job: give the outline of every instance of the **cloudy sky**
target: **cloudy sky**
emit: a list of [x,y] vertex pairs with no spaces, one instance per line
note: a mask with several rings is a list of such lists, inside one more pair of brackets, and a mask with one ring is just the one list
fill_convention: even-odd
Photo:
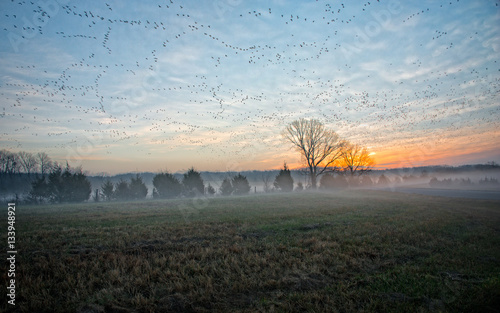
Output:
[[318,119],[346,139],[369,147],[379,168],[407,166],[500,162],[500,2],[491,0],[477,1],[345,1],[264,1],[230,0],[206,1],[16,1],[0,3],[0,148],[15,151],[46,152],[56,160],[66,160],[93,173],[167,170],[181,171],[193,166],[199,170],[246,170],[279,168],[285,160],[293,167],[300,167],[300,157],[280,135],[286,124],[301,117]]

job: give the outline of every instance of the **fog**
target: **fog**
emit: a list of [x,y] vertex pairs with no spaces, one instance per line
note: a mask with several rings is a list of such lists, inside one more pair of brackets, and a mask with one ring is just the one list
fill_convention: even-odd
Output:
[[[318,190],[326,192],[334,190],[359,190],[365,189],[401,192],[419,193],[428,195],[490,199],[500,199],[500,166],[493,164],[485,165],[470,165],[458,167],[447,167],[443,166],[378,170],[374,170],[362,176],[352,176],[337,172],[325,174],[318,177]],[[22,201],[28,197],[35,175],[30,176],[23,174],[15,176],[2,175],[0,197],[6,201],[11,200]],[[108,180],[116,186],[120,181],[128,181],[133,177],[140,176],[147,188],[147,199],[153,198],[153,178],[157,173],[146,172],[148,173],[129,173],[112,176],[96,176],[88,175],[92,192],[88,201],[93,203],[96,190],[102,191],[103,184]],[[259,194],[281,192],[273,183],[280,170],[270,170],[268,171],[242,171],[241,174],[246,177],[250,186],[249,194]],[[235,172],[206,172],[200,172],[204,184],[206,196],[215,197],[221,196],[220,190],[222,181],[226,178],[231,178],[240,173]],[[310,188],[310,180],[307,172],[303,170],[292,170],[291,175],[294,182],[294,192],[307,192]],[[210,186],[215,190],[215,194],[209,196],[206,189]],[[176,173],[172,175],[182,182],[183,173]]]

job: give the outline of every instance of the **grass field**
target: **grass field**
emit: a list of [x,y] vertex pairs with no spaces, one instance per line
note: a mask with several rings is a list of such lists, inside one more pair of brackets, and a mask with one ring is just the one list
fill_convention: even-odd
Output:
[[[26,207],[18,205],[16,215],[16,236],[18,254],[16,264],[16,308],[18,312],[380,312],[494,312],[500,305],[500,202],[445,198],[375,191],[344,192],[330,194],[312,193],[278,194],[206,199],[186,199],[121,203],[97,203]],[[0,311],[9,312],[13,309],[3,300]],[[2,273],[2,284],[7,287],[7,277],[5,269]],[[7,242],[5,229],[2,233],[1,241]]]

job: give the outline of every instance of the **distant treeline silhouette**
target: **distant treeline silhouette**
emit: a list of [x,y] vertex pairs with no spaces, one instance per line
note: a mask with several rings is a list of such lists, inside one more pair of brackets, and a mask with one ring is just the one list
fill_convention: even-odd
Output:
[[[133,174],[122,174],[114,176],[89,176],[80,168],[64,167],[54,161],[44,152],[34,154],[22,151],[16,153],[0,149],[0,195],[4,200],[23,201],[33,203],[54,203],[92,201],[114,201],[139,200],[147,197],[162,198],[188,197],[222,195],[240,195],[247,194],[251,191],[268,192],[287,192],[311,189],[310,174],[304,169],[290,170],[285,162],[281,170],[259,171],[249,171],[238,173],[200,172],[192,168],[182,174],[169,172]],[[343,172],[325,173],[320,176],[318,187],[322,190],[352,188],[362,188],[392,186],[404,183],[416,183],[425,180],[433,187],[463,187],[477,185],[481,187],[494,187],[500,185],[497,178],[489,177],[473,182],[469,179],[453,179],[448,178],[440,180],[431,176],[481,171],[488,172],[500,170],[500,166],[492,161],[486,164],[468,165],[455,167],[447,166],[434,166],[380,170],[373,170],[369,175],[353,176]]]
[[[430,186],[435,188],[440,187],[468,187],[476,185],[476,184],[472,182],[470,178],[457,178],[453,179],[449,178],[440,180],[434,177],[429,182]],[[490,187],[500,186],[498,179],[490,177],[491,178],[485,177],[484,179],[480,179],[478,183],[479,186]]]
[[[153,178],[153,189],[152,194],[153,198],[162,198],[167,199],[181,197],[194,197],[207,195],[210,196],[216,194],[215,188],[209,183],[206,187],[200,172],[191,167],[183,176],[181,181],[174,174],[167,172],[163,172],[156,174]],[[147,198],[148,190],[140,175],[137,173],[135,178],[131,178],[130,182],[122,180],[114,185],[108,178],[101,186],[101,188],[96,190],[94,197],[94,201],[104,200],[108,201],[119,200],[134,200]],[[221,195],[239,195],[248,194],[250,190],[250,186],[246,177],[240,174],[224,180],[220,190]]]

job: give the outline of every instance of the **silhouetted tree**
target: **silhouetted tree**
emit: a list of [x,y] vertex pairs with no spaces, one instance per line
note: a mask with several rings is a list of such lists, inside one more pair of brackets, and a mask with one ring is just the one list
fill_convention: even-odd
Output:
[[286,162],[284,162],[284,167],[280,171],[276,177],[274,183],[275,188],[279,189],[283,192],[289,192],[293,190],[293,186],[294,182],[289,169],[287,166]]
[[5,149],[1,149],[3,150],[0,150],[0,174],[3,174],[8,173],[8,169],[9,167],[8,162],[9,164],[8,158],[11,153],[11,152]]
[[36,156],[41,174],[44,175],[50,171],[53,165],[52,162],[51,158],[44,152],[38,152]]
[[440,181],[435,177],[432,177],[429,183],[430,186],[433,187],[438,187],[440,185]]
[[93,200],[96,202],[100,202],[101,200],[101,194],[99,189],[95,189],[93,197]]
[[132,199],[143,199],[147,196],[148,190],[140,175],[136,173],[136,178],[132,177],[129,185],[130,197]]
[[[499,183],[498,179],[491,177],[490,178],[486,177],[484,179],[480,179],[479,181],[479,185],[490,186],[495,186],[499,185]],[[496,164],[495,162],[491,162],[493,166]]]
[[201,174],[193,168],[192,168],[188,170],[188,172],[184,174],[182,183],[184,187],[186,195],[192,197],[196,195],[203,195],[204,193],[204,182],[202,178],[201,179]]
[[343,175],[336,175],[334,178],[333,187],[337,189],[341,189],[348,188],[349,186],[349,184],[345,176]]
[[153,191],[153,196],[161,198],[171,198],[179,196],[182,190],[182,186],[178,179],[172,174],[167,172],[165,173],[160,173],[154,176],[153,181],[154,190]]
[[393,183],[397,185],[398,184],[402,184],[403,182],[402,178],[399,176],[397,176],[393,178]]
[[119,200],[129,200],[130,198],[130,190],[128,182],[124,180],[120,180],[116,185],[114,193],[114,197]]
[[328,173],[324,174],[323,174],[320,179],[320,188],[325,190],[332,189],[334,188],[335,180],[334,176]]
[[298,192],[305,190],[304,189],[302,182],[298,182],[296,187],[295,190],[295,191],[299,191]]
[[355,144],[346,143],[342,149],[341,156],[340,160],[338,164],[343,167],[344,167],[345,171],[349,173],[351,177],[360,176],[371,171],[374,164],[374,162],[369,153],[367,149],[359,145]]
[[373,181],[369,176],[365,175],[365,176],[360,177],[359,181],[359,185],[362,187],[371,187],[373,185]]
[[212,184],[208,184],[207,189],[207,194],[209,195],[213,195],[217,192],[216,191],[213,186],[210,185]]
[[38,162],[34,155],[31,153],[23,151],[21,151],[17,153],[21,167],[22,170],[29,175],[36,170],[38,163]]
[[233,186],[230,178],[224,178],[221,184],[220,191],[222,195],[227,196],[232,194],[233,190]]
[[77,172],[73,173],[70,180],[71,182],[70,187],[71,195],[67,201],[74,202],[80,202],[88,200],[91,193],[91,184],[80,168]]
[[48,175],[48,183],[50,195],[50,201],[53,202],[61,202],[60,195],[65,192],[65,188],[63,182],[62,174],[63,174],[62,168],[58,165],[56,165]]
[[385,186],[390,184],[390,180],[383,174],[379,177],[377,184],[381,186]]
[[334,131],[327,129],[323,123],[315,119],[308,120],[306,119],[299,119],[289,124],[285,129],[283,133],[283,137],[294,145],[296,149],[300,152],[303,157],[311,179],[311,188],[315,189],[317,185],[317,177],[328,171],[332,171],[336,170],[335,163],[340,157],[344,143]]
[[18,155],[7,150],[3,149],[4,150],[0,150],[0,163],[1,171],[2,173],[12,175],[20,172],[20,167],[21,167]]
[[106,201],[109,201],[113,200],[114,196],[114,185],[108,178],[101,186],[101,191]]
[[50,189],[45,176],[40,176],[42,177],[37,177],[32,183],[32,187],[30,192],[28,196],[28,202],[37,204],[49,201],[51,198],[51,194]]
[[45,195],[45,201],[60,203],[69,202],[81,202],[89,199],[91,192],[91,184],[84,173],[83,173],[81,168],[72,171],[68,164],[63,172],[62,168],[58,165],[49,173],[46,183],[45,180],[45,176],[36,180],[31,192],[34,196],[38,197],[38,201],[42,200],[40,196]]
[[344,175],[334,175],[327,173],[322,176],[320,180],[320,185],[322,189],[339,189],[346,188],[350,185],[344,176]]
[[261,177],[263,184],[263,191],[267,193],[272,191],[271,182],[271,178],[272,180],[271,174],[268,172],[264,173],[266,174],[263,173]]
[[250,190],[251,189],[248,181],[246,177],[240,174],[239,174],[232,178],[233,193],[236,195],[240,195],[247,194]]

